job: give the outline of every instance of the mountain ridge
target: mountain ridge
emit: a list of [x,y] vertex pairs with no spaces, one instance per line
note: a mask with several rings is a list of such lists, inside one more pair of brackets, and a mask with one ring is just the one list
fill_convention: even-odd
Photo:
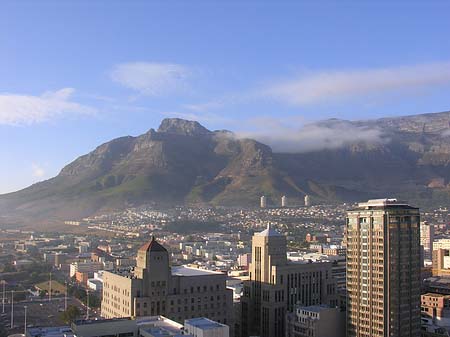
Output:
[[277,204],[280,197],[286,194],[292,203],[299,204],[305,194],[310,194],[316,202],[336,202],[360,200],[370,197],[390,196],[407,197],[412,201],[422,204],[432,201],[450,201],[449,185],[450,175],[450,112],[437,113],[362,121],[349,121],[334,119],[314,123],[315,130],[340,133],[357,128],[359,133],[372,132],[370,137],[345,142],[334,148],[333,137],[328,140],[330,147],[299,153],[272,151],[271,147],[253,139],[237,137],[234,133],[224,130],[210,131],[199,123],[176,118],[164,119],[157,130],[152,129],[141,135],[120,137],[100,145],[88,154],[81,156],[63,168],[57,176],[19,191],[0,196],[0,208],[4,221],[19,222],[30,218],[36,221],[58,220],[84,217],[98,212],[144,204],[164,206],[185,204],[239,206],[257,206],[259,196],[265,194],[272,204]]

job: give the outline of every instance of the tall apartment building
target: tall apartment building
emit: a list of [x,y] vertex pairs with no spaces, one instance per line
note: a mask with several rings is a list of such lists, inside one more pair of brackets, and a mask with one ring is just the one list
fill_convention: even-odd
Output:
[[420,243],[423,248],[424,252],[424,259],[431,260],[432,258],[433,245],[434,237],[434,225],[424,222],[420,224]]
[[150,242],[146,243],[138,250],[137,265],[132,272],[104,272],[103,281],[102,316],[106,318],[162,315],[181,323],[186,319],[198,317],[206,317],[218,322],[231,325],[233,317],[232,308],[232,301],[233,291],[226,288],[226,274],[182,266],[170,267],[168,251],[153,238]]
[[418,209],[393,199],[377,199],[362,203],[347,213],[347,337],[413,337],[420,336],[421,321],[420,306],[421,285],[420,280],[420,214]]
[[267,229],[254,235],[252,241],[252,261],[249,268],[250,280],[244,282],[244,292],[241,298],[242,311],[241,322],[241,336],[286,337],[286,313],[294,311],[297,304],[305,306],[327,304],[333,307],[337,306],[336,284],[332,276],[332,264],[328,262],[307,263],[303,262],[288,262],[286,251],[286,237],[269,227]]
[[311,206],[311,199],[309,195],[305,195],[304,198],[304,205],[308,207]]
[[267,206],[267,200],[265,196],[261,196],[260,199],[260,207],[262,208],[266,208]]

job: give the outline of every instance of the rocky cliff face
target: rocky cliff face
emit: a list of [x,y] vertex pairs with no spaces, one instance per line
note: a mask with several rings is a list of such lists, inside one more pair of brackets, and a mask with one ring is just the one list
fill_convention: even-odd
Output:
[[251,139],[240,139],[228,131],[209,131],[197,122],[175,119],[164,119],[157,131],[152,129],[139,137],[122,137],[101,145],[92,152],[77,159],[62,169],[59,175],[49,180],[11,194],[0,196],[0,209],[7,218],[34,219],[44,220],[50,218],[78,218],[103,210],[150,203],[161,205],[185,204],[257,205],[259,196],[265,194],[274,205],[282,195],[287,195],[291,201],[301,200],[305,193],[312,195],[313,199],[325,202],[350,201],[372,197],[395,196],[408,199],[421,205],[431,202],[450,201],[450,126],[450,112],[406,117],[354,122],[334,120],[320,122],[321,126],[343,124],[370,130],[376,129],[381,135],[382,141],[374,142],[357,140],[347,142],[339,147],[298,153],[273,153],[270,147]]

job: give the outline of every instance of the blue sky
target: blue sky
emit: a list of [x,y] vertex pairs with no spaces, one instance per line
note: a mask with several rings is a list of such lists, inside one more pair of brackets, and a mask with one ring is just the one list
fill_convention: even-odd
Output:
[[198,120],[211,129],[224,128],[256,136],[276,130],[280,133],[297,132],[306,124],[325,118],[361,119],[449,110],[450,68],[450,3],[446,1],[376,1],[221,1],[55,1],[2,1],[0,5],[0,143],[0,193],[13,191],[56,175],[64,165],[105,141],[124,135],[137,135],[158,126],[162,117],[182,117]]

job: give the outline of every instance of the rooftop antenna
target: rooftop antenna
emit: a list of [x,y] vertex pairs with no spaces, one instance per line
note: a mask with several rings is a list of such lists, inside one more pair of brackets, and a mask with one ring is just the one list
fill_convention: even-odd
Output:
[[14,325],[14,290],[12,290],[11,293],[11,329],[13,329]]
[[24,336],[26,336],[27,332],[27,307],[25,304],[24,309]]
[[65,281],[65,296],[64,301],[65,299],[64,306],[64,310],[67,311],[67,292],[68,294],[67,286],[68,288],[67,283],[67,281]]
[[50,270],[49,288],[49,302],[51,302],[52,296],[52,274]]
[[89,320],[89,291],[90,290],[86,289],[87,296],[86,309],[86,320]]

